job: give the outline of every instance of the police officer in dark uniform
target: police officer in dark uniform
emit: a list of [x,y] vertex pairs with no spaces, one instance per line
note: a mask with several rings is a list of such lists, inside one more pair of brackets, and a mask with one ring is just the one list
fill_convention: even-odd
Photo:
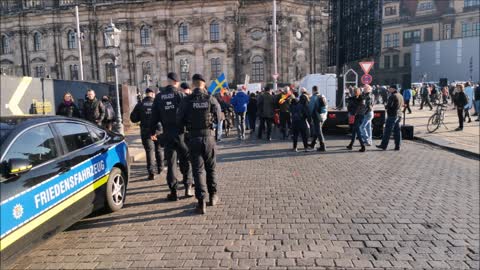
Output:
[[[176,119],[178,107],[185,96],[177,90],[179,85],[178,76],[174,72],[167,74],[168,82],[168,86],[156,96],[153,103],[152,116],[152,127],[154,127],[159,121],[162,125],[163,130],[162,139],[165,146],[165,158],[167,161],[168,170],[167,175],[167,182],[171,193],[167,196],[167,200],[174,201],[178,200],[177,193],[178,183],[175,172],[176,168],[178,154],[180,170],[183,176],[183,181],[185,188],[185,197],[193,197],[191,170],[189,159],[189,151],[184,140],[184,129],[178,128]],[[156,130],[151,128],[151,132],[152,140],[156,140]]]
[[[153,101],[154,101],[154,91],[148,87],[145,91],[145,97],[139,104],[138,102],[130,115],[130,120],[134,123],[140,122],[142,143],[146,152],[147,171],[149,175],[148,178],[150,180],[154,180],[154,175],[153,156],[155,156],[157,168],[157,173],[160,174],[163,170],[163,155],[160,142],[161,141],[157,140],[153,141],[150,136]],[[155,134],[158,135],[161,133],[161,126],[159,122],[155,127]]]
[[[204,79],[200,74],[195,74],[192,79],[194,88],[193,93],[184,99],[179,109],[177,119],[179,128],[186,127],[189,132],[190,138],[189,149],[190,147],[190,158],[192,165],[193,176],[195,183],[195,195],[198,201],[196,211],[202,214],[206,214],[206,201],[207,189],[210,198],[209,205],[213,206],[217,204],[219,199],[217,193],[217,184],[215,176],[216,158],[215,150],[216,146],[213,128],[213,122],[220,117],[221,110],[220,105],[214,97],[209,95],[206,89]],[[205,179],[204,169],[207,175]]]

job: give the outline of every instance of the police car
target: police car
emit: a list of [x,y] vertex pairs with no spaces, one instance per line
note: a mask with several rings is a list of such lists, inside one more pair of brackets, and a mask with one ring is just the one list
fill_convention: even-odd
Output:
[[123,207],[129,175],[128,152],[127,145],[122,136],[106,131],[91,123],[78,119],[53,116],[10,116],[0,118],[0,236],[0,252],[3,261],[41,239],[63,230],[93,211],[104,207],[110,211],[117,211]]

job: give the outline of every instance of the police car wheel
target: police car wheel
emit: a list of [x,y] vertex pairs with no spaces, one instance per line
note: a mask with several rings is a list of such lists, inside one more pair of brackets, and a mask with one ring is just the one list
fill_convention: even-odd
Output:
[[107,182],[106,191],[106,206],[105,204],[107,210],[113,212],[120,210],[123,206],[125,200],[126,190],[126,179],[124,173],[118,168],[113,168],[110,174]]

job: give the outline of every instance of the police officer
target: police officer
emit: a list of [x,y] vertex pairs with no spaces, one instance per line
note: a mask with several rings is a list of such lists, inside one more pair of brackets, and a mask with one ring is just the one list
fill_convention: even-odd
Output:
[[[219,119],[221,111],[220,105],[216,99],[208,94],[205,85],[205,81],[202,75],[196,74],[192,77],[194,90],[193,93],[183,100],[178,113],[177,120],[180,128],[186,127],[190,135],[190,157],[195,185],[195,195],[198,201],[196,211],[202,214],[206,214],[206,200],[207,190],[210,197],[209,205],[213,206],[217,204],[219,199],[217,193],[217,183],[215,177],[216,158],[215,151],[216,146],[213,128],[213,123],[215,119]],[[204,169],[206,173],[206,178],[205,180]]]
[[[134,123],[140,122],[142,143],[144,147],[146,153],[147,169],[149,175],[147,180],[154,180],[154,168],[152,160],[154,154],[156,161],[157,169],[157,173],[160,174],[163,170],[163,155],[161,147],[160,140],[153,141],[150,136],[153,101],[154,101],[154,91],[148,87],[145,91],[145,97],[139,104],[138,102],[130,115],[130,120]],[[158,122],[155,128],[155,134],[158,135],[161,133],[161,126]]]
[[178,76],[172,72],[167,75],[168,81],[168,86],[155,97],[152,110],[152,124],[150,133],[152,140],[156,140],[156,131],[153,127],[159,122],[162,124],[163,132],[162,136],[165,146],[165,158],[167,161],[168,172],[167,173],[167,182],[171,193],[167,196],[167,200],[174,201],[178,200],[177,192],[178,184],[175,172],[177,162],[177,154],[178,154],[180,170],[183,175],[183,181],[185,188],[185,197],[193,197],[191,170],[189,159],[188,149],[184,140],[184,129],[178,128],[176,119],[178,107],[185,96],[177,90],[179,85]]

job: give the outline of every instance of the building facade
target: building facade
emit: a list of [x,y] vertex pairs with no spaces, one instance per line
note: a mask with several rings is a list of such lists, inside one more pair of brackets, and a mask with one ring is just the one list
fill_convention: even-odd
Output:
[[[272,26],[272,1],[244,0],[214,0],[208,1],[190,0],[50,0],[1,0],[1,37],[0,56],[1,72],[7,75],[45,77],[72,80],[79,80],[79,57],[77,37],[81,39],[84,79],[89,81],[114,82],[113,58],[116,52],[105,46],[103,32],[110,20],[122,31],[121,36],[119,64],[119,77],[121,82],[142,87],[149,85],[164,85],[168,71],[176,71],[183,81],[189,81],[193,73],[201,73],[208,79],[214,79],[224,71],[230,83],[242,83],[247,73],[250,77],[250,82],[272,83],[273,65]],[[277,17],[278,31],[278,70],[280,82],[291,83],[310,73],[327,72],[327,38],[328,18],[326,1],[311,1],[279,0]],[[75,5],[79,5],[81,35],[76,35]]]
[[415,60],[420,58],[420,51],[415,49],[418,43],[480,36],[480,0],[385,0],[383,8],[382,48],[380,56],[376,61],[376,80],[381,84],[397,84],[407,85],[411,82],[435,81],[439,78],[428,78],[428,71],[426,76],[412,76],[412,65],[418,65]]

